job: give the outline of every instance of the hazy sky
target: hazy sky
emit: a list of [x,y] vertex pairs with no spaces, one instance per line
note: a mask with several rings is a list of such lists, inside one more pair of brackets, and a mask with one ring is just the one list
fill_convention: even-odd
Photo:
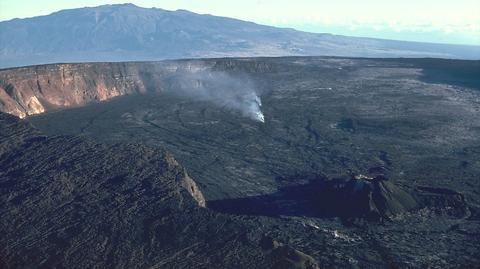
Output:
[[[316,32],[326,32],[357,36],[366,36],[392,39],[480,45],[480,0],[402,0],[398,1],[380,0],[281,0],[159,0],[133,0],[129,2],[144,7],[156,7],[170,10],[185,9],[199,13],[205,13],[236,18],[274,26],[291,27],[301,30]],[[128,1],[103,0],[0,0],[0,21],[7,20],[18,17],[22,18],[48,14],[61,9],[117,3],[123,3]]]

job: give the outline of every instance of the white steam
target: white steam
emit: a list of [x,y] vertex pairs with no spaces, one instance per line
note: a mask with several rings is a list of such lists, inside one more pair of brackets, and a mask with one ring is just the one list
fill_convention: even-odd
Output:
[[234,77],[224,72],[204,70],[196,71],[187,71],[177,71],[175,75],[169,78],[168,83],[168,89],[174,93],[194,98],[200,100],[211,102],[216,105],[240,112],[244,116],[260,122],[265,122],[264,116],[261,110],[261,100],[251,81],[245,76]]

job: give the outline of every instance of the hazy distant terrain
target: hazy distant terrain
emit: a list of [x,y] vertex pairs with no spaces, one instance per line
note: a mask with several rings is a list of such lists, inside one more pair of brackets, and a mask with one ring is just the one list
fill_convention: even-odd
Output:
[[193,13],[185,10],[169,11],[156,8],[141,8],[131,4],[122,4],[59,11],[50,15],[24,19],[15,19],[0,23],[0,67],[7,67],[58,62],[115,61],[159,60],[169,58],[218,57],[235,56],[264,56],[317,55],[375,57],[426,57],[472,59],[480,59],[480,46],[447,45],[351,37],[328,34],[315,34],[288,29],[271,27],[234,19]]

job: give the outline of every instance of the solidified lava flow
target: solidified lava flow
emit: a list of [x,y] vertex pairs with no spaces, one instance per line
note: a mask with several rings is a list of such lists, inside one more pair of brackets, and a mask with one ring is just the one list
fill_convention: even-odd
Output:
[[479,205],[480,145],[480,70],[478,61],[427,59],[369,59],[310,57],[207,59],[155,62],[60,64],[0,70],[0,110],[26,119],[0,114],[0,225],[4,230],[0,239],[0,266],[23,267],[35,264],[45,267],[87,268],[95,266],[133,268],[157,267],[206,268],[347,268],[475,267],[479,263],[480,221]]

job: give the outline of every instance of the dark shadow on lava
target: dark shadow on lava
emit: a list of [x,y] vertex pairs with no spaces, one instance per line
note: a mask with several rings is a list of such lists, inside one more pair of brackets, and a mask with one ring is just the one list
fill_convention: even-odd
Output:
[[315,209],[311,201],[311,200],[315,195],[315,184],[307,184],[303,185],[290,187],[286,187],[274,193],[265,195],[253,196],[243,198],[208,201],[207,206],[208,207],[216,211],[232,214],[245,215],[259,215],[268,216],[291,215],[298,216],[302,215],[306,216],[315,215]]
[[[278,216],[282,215],[293,216],[356,218],[360,217],[371,220],[378,220],[398,211],[409,210],[417,206],[415,201],[409,194],[393,185],[384,178],[354,179],[332,179],[320,178],[303,185],[289,186],[282,188],[277,192],[271,194],[234,199],[208,201],[207,207],[217,211],[231,214],[246,215]],[[386,190],[395,192],[393,203],[385,197]]]
[[471,210],[462,194],[448,189],[420,186],[409,188],[395,184],[381,175],[373,177],[361,175],[354,175],[350,178],[328,179],[324,177],[316,177],[305,184],[299,185],[289,185],[272,194],[233,199],[208,201],[207,206],[211,209],[225,213],[241,215],[283,216],[302,216],[326,218],[333,217],[338,217],[344,220],[350,220],[361,219],[371,221],[380,221],[387,220],[396,215],[424,208],[428,209],[436,214],[445,215],[460,218],[469,216]]
[[383,59],[378,61],[400,62],[408,66],[414,66],[422,69],[421,75],[418,80],[428,83],[441,83],[480,90],[480,61],[472,60],[443,59],[427,58],[419,58],[417,59]]

